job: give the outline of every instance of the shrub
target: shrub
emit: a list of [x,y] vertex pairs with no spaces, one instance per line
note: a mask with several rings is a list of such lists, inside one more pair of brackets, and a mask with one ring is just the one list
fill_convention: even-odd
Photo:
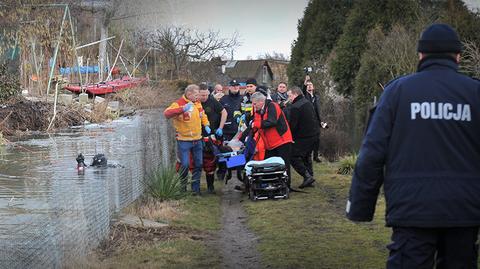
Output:
[[1,66],[0,64],[0,100],[4,100],[7,99],[12,96],[17,95],[19,94],[20,90],[20,84],[17,76],[8,72],[7,66],[6,64],[2,64]]
[[174,200],[183,198],[186,194],[182,189],[181,177],[176,171],[174,167],[168,166],[161,166],[156,170],[149,176],[147,178],[145,183],[147,192],[147,194],[153,198],[158,199],[161,201],[170,200]]
[[345,157],[340,160],[340,166],[337,172],[339,174],[345,175],[349,175],[353,174],[354,169],[357,159],[357,154],[353,154]]

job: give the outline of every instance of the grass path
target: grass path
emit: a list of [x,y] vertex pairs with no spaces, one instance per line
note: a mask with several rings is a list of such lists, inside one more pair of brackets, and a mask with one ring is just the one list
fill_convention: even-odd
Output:
[[[372,223],[364,224],[356,224],[349,221],[343,216],[350,182],[350,176],[341,176],[336,174],[337,164],[327,164],[315,165],[316,188],[308,188],[308,194],[292,193],[290,200],[253,202],[249,202],[245,204],[249,219],[249,225],[260,238],[259,251],[262,256],[263,267],[281,268],[384,268],[387,255],[386,245],[389,241],[390,230],[384,226],[384,202],[381,198],[377,206],[376,217]],[[300,178],[295,174],[292,186],[299,186]]]
[[[169,222],[173,228],[182,229],[182,234],[157,242],[119,252],[103,261],[98,268],[333,268],[366,268],[370,269],[384,268],[387,255],[386,245],[389,241],[390,230],[384,226],[384,200],[380,199],[377,206],[376,217],[372,223],[356,224],[345,219],[344,209],[350,184],[350,176],[336,175],[337,163],[323,163],[314,167],[317,181],[315,188],[307,188],[308,194],[292,193],[291,198],[287,200],[272,200],[253,202],[249,201],[247,196],[229,192],[228,188],[218,192],[224,185],[217,181],[217,195],[204,195],[200,197],[189,197],[179,203],[180,217]],[[293,186],[297,186],[301,183],[299,176],[294,173]],[[254,251],[242,251],[245,247]],[[229,211],[233,208],[238,211]]]

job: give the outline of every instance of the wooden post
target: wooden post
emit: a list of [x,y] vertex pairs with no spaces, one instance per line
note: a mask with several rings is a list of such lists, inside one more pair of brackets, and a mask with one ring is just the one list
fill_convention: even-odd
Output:
[[155,80],[158,81],[157,65],[156,54],[156,50],[153,50],[154,69],[155,75]]
[[111,68],[110,69],[109,73],[107,77],[107,82],[111,77],[111,76],[113,69],[115,66],[119,57],[120,53],[121,50],[123,45],[124,39],[122,39],[119,49],[114,62]]
[[[86,65],[87,65],[86,78],[85,86],[88,87],[88,82],[89,84],[88,80],[88,76],[89,72],[88,73],[89,59],[91,58],[87,58]],[[82,88],[82,92],[84,92],[83,90]]]
[[135,64],[134,66],[134,70],[133,68],[132,74],[134,74],[136,70],[140,65],[145,58],[152,49],[153,48],[149,48],[149,49],[141,59],[136,66]]
[[66,19],[68,8],[68,6],[65,6],[64,16],[63,17],[62,21],[59,35],[56,47],[54,53],[52,66],[51,66],[49,78],[47,88],[46,93],[47,99],[48,97],[49,91],[51,84],[55,68],[56,68],[56,62],[60,45],[64,27],[64,23]]
[[[78,55],[77,51],[76,46],[75,32],[73,26],[71,15],[68,5],[67,4],[66,8],[68,11],[69,22],[71,27],[72,41],[73,48],[75,57],[75,61],[77,68],[80,81],[80,86],[82,89],[82,78],[80,68],[78,61]],[[71,73],[73,73],[72,71]]]
[[126,71],[130,78],[132,78],[132,76],[127,67],[124,61],[123,62],[123,57],[120,55],[119,57]]
[[52,113],[54,113],[49,125],[47,129],[47,133],[49,131],[55,119],[57,112],[57,108],[58,92],[58,83],[59,85],[58,80],[55,87],[54,108],[54,112]]

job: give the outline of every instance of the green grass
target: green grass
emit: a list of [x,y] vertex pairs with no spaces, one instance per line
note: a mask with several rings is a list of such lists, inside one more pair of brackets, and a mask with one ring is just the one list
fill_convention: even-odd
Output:
[[220,268],[220,263],[221,261],[218,255],[216,255],[200,241],[196,241],[185,239],[179,239],[177,240],[167,241],[161,242],[155,246],[143,249],[139,249],[125,254],[112,261],[110,261],[108,265],[101,268]]
[[[214,232],[221,229],[221,194],[218,190],[216,195],[211,195],[203,193],[201,197],[193,196],[188,196],[182,203],[182,207],[185,211],[185,216],[181,219],[174,222],[173,225],[191,228],[204,231]],[[217,189],[221,188],[222,182],[216,182]],[[202,185],[202,190],[206,190],[206,186]]]
[[339,167],[337,173],[343,175],[352,175],[354,170],[357,159],[357,154],[354,154],[341,158],[339,162]]
[[[166,241],[160,241],[153,246],[147,246],[124,252],[119,255],[115,255],[100,263],[96,268],[221,268],[221,258],[219,253],[211,244],[210,240],[221,228],[221,192],[217,191],[217,195],[210,195],[204,194],[200,197],[194,196],[188,196],[180,202],[182,217],[170,223],[171,226],[192,229],[199,233],[204,235],[205,240],[193,240],[189,238],[182,237]],[[222,182],[216,182],[217,189],[221,188]],[[207,189],[202,183],[202,190]]]
[[[290,200],[251,202],[245,204],[249,217],[249,225],[260,238],[260,242],[258,248],[262,256],[264,265],[273,268],[384,268],[388,252],[384,246],[389,242],[390,230],[384,226],[384,204],[383,197],[379,201],[374,222],[365,224],[356,224],[351,222],[344,217],[345,206],[351,177],[336,174],[339,164],[323,164],[315,166],[315,176],[317,180],[315,188],[307,188],[308,194],[292,193]],[[293,180],[293,186],[298,186],[301,178],[295,174]]]

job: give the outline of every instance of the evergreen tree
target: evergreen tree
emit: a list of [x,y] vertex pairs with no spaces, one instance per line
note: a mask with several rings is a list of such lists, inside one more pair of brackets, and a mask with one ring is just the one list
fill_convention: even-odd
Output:
[[305,43],[307,39],[307,33],[310,29],[313,21],[318,10],[320,1],[318,0],[310,0],[304,12],[303,18],[299,20],[297,27],[298,32],[298,36],[292,45],[291,59],[287,71],[289,79],[289,84],[294,85],[300,85],[303,74],[304,52],[305,47]]
[[399,1],[395,0],[365,0],[356,2],[351,11],[348,17],[342,33],[339,39],[335,49],[336,56],[332,63],[331,68],[332,76],[338,84],[338,91],[346,96],[351,95],[354,89],[354,80],[360,67],[360,60],[363,53],[367,47],[367,33],[377,25],[381,26],[386,30],[390,29],[394,23],[398,23],[409,24],[415,21],[417,11],[419,7],[418,2],[414,0]]
[[307,7],[304,17],[299,23],[298,29],[299,33],[298,37],[292,47],[291,60],[288,71],[290,84],[298,85],[302,84],[305,74],[302,69],[313,62],[325,59],[331,51],[341,33],[348,12],[352,5],[353,0],[312,0]]

